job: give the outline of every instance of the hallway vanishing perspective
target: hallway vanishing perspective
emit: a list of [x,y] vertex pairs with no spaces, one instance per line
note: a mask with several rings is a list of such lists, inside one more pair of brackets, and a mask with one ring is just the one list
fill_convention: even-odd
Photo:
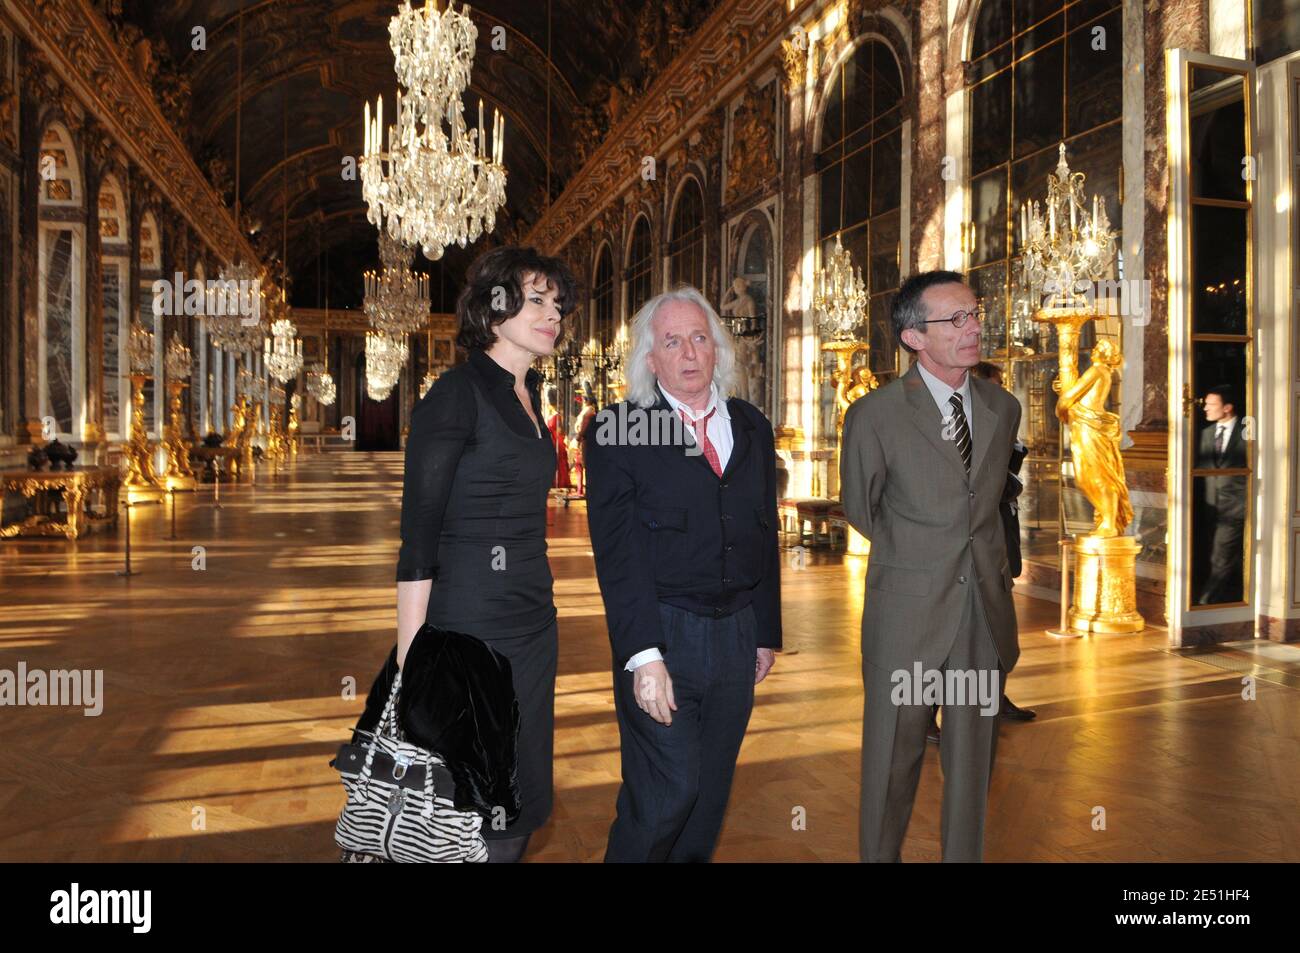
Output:
[[[209,487],[178,495],[175,542],[167,506],[140,506],[132,511],[132,578],[118,577],[123,556],[97,535],[76,542],[21,540],[0,549],[0,669],[103,669],[103,712],[94,718],[72,708],[9,708],[0,723],[0,860],[335,860],[333,830],[344,792],[328,762],[347,735],[394,636],[393,584],[402,466],[400,454],[307,455],[275,475],[265,467],[255,485],[223,489],[217,510]],[[1003,723],[990,803],[986,859],[1055,861],[1278,861],[1300,853],[1300,736],[1294,712],[1300,681],[1300,650],[1268,643],[1200,656],[1169,651],[1162,632],[1056,641],[1041,632],[1056,621],[1056,605],[1017,595],[1023,654],[1008,687],[1014,700],[1039,712],[1030,724]],[[718,861],[855,861],[862,695],[858,625],[862,578],[853,556],[812,556],[801,571],[787,561],[782,579],[787,648],[759,690],[717,856]],[[550,508],[549,542],[560,618],[560,662],[556,702],[556,807],[528,860],[592,861],[603,853],[619,775],[609,652],[582,504]],[[940,781],[937,750],[929,747],[904,860],[938,859]],[[1242,702],[1241,675],[1257,674],[1258,700]],[[1097,806],[1106,808],[1106,830],[1091,826]]]

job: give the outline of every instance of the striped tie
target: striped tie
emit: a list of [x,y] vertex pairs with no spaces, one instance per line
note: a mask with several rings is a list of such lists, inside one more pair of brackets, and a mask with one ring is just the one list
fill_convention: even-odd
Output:
[[971,437],[967,419],[964,411],[962,399],[960,393],[953,393],[950,398],[950,403],[953,408],[953,420],[955,424],[954,438],[968,476],[970,472],[971,462]]

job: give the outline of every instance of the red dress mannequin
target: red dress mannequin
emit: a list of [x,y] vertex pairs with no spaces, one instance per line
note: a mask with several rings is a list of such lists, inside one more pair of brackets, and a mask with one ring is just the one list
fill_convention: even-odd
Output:
[[554,388],[549,388],[547,394],[547,409],[546,422],[555,448],[557,464],[553,485],[554,488],[570,489],[571,485],[567,445],[559,412],[555,409],[556,394]]
[[574,466],[577,472],[577,498],[585,498],[585,468],[583,458],[583,441],[596,414],[595,405],[595,399],[589,384],[585,384],[583,390],[579,395],[579,400],[582,408],[574,425]]

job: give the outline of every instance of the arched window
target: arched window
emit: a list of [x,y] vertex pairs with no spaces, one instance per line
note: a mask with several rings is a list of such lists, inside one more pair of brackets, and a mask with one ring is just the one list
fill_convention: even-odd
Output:
[[98,199],[98,220],[101,256],[101,295],[103,306],[103,372],[102,393],[103,427],[111,440],[123,440],[129,432],[129,369],[127,365],[127,345],[129,337],[129,290],[128,285],[130,248],[124,194],[117,178],[109,173],[102,183]]
[[703,291],[704,275],[705,238],[703,198],[698,182],[691,176],[686,181],[678,197],[671,222],[669,247],[670,263],[670,282],[672,286],[687,284]]
[[889,321],[889,308],[899,283],[902,123],[902,81],[896,58],[885,43],[869,39],[836,69],[831,81],[822,117],[820,145],[815,158],[820,190],[819,234],[823,263],[830,258],[837,236],[862,272],[869,291],[869,320],[872,368],[877,375],[891,375],[896,367],[896,347]]
[[614,338],[614,271],[610,247],[604,243],[598,253],[593,282],[593,311],[595,324],[593,330],[596,337],[603,344],[609,344]]
[[[592,332],[595,339],[606,352],[613,344],[615,337],[615,291],[614,270],[610,246],[606,243],[602,245],[598,252],[592,285],[593,308],[592,312],[593,324]],[[600,403],[603,405],[609,401],[606,376],[602,369],[600,376]]]
[[65,440],[82,440],[85,418],[84,379],[84,271],[85,233],[83,225],[69,220],[68,210],[79,211],[85,201],[81,173],[71,136],[62,124],[50,124],[42,137],[39,157],[39,280],[38,299],[39,333],[38,347],[39,413],[42,419],[51,418],[58,436]]
[[151,372],[152,377],[143,384],[145,425],[152,438],[159,439],[158,421],[162,420],[162,357],[164,345],[164,323],[161,316],[154,316],[152,282],[162,276],[161,247],[162,243],[156,218],[151,211],[146,211],[141,219],[138,255],[139,301],[138,319],[143,326],[154,333],[154,366]]
[[651,229],[648,218],[644,215],[639,215],[633,225],[625,273],[625,283],[627,291],[627,317],[629,321],[652,295],[652,273],[653,255]]
[[1121,13],[1119,0],[1047,0],[1030,5],[982,2],[975,22],[968,77],[970,117],[970,209],[967,219],[975,224],[968,262],[971,280],[986,307],[985,354],[996,355],[1036,330],[1024,322],[1008,327],[1020,238],[1015,224],[1022,201],[1045,197],[1046,177],[1058,162],[1058,144],[1065,142],[1070,168],[1087,174],[1086,190],[1104,196],[1114,226],[1119,223],[1118,187],[1121,158],[1122,64]]
[[[1058,453],[1060,435],[1051,383],[1057,368],[1056,332],[1015,307],[1021,249],[1017,215],[1023,201],[1045,199],[1048,173],[1057,165],[1059,144],[1064,142],[1070,169],[1086,174],[1085,193],[1104,197],[1112,227],[1118,229],[1122,216],[1118,200],[1121,163],[1122,69],[1121,0],[1039,0],[1031,4],[985,0],[975,12],[968,69],[969,212],[963,217],[975,227],[966,251],[967,278],[985,307],[982,354],[999,365],[1025,411],[1020,435],[1030,448],[1024,471],[1028,488],[1020,503],[1022,529],[1027,535],[1024,558],[1056,564],[1058,519],[1077,520],[1087,505],[1080,493],[1067,485],[1061,493]],[[1086,325],[1080,351],[1084,371],[1097,327]]]
[[1252,0],[1252,12],[1251,23],[1254,36],[1255,54],[1253,58],[1260,66],[1300,49],[1300,0]]

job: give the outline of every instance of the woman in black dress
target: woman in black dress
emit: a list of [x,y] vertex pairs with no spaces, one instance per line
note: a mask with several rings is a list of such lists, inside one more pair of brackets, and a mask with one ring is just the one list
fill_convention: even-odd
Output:
[[542,413],[539,375],[531,363],[552,353],[561,337],[562,320],[576,305],[575,281],[567,266],[530,248],[504,247],[483,254],[471,267],[457,305],[458,344],[469,352],[468,361],[442,374],[414,409],[406,450],[401,523],[402,543],[397,568],[398,666],[424,622],[479,638],[510,660],[519,709],[518,772],[521,812],[510,825],[483,823],[491,863],[520,860],[532,832],[544,824],[552,808],[553,708],[558,644],[551,574],[547,559],[546,506],[556,467],[555,450]]

